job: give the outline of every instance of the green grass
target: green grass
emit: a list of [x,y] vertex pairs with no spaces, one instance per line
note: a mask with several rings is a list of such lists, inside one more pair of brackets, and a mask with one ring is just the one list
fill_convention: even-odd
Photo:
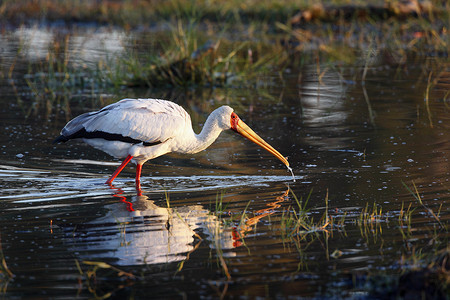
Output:
[[[74,21],[83,21],[105,23],[126,26],[136,26],[152,20],[170,20],[174,18],[195,18],[212,22],[248,22],[256,19],[266,23],[275,22],[285,22],[294,15],[301,11],[303,19],[310,20],[330,21],[343,20],[342,15],[346,14],[347,18],[354,19],[368,15],[373,18],[381,18],[404,17],[401,7],[400,1],[381,1],[341,0],[324,1],[320,2],[308,0],[301,1],[285,0],[245,0],[241,1],[237,0],[226,1],[222,0],[205,0],[195,1],[191,0],[147,1],[131,1],[127,0],[119,1],[56,1],[44,0],[30,1],[20,0],[16,1],[6,0],[0,6],[0,15],[3,19],[18,22],[33,19],[38,19]],[[444,1],[433,0],[422,5],[419,12],[426,18],[433,19],[447,12],[448,6]]]
[[[214,42],[199,32],[194,25],[184,26],[180,23],[168,31],[171,36],[153,51],[148,53],[137,52],[130,48],[122,55],[100,61],[93,67],[81,66],[74,60],[75,55],[71,55],[68,46],[69,35],[64,45],[60,45],[57,41],[49,48],[47,57],[41,61],[29,64],[27,74],[23,77],[28,93],[19,92],[20,88],[13,86],[16,93],[18,103],[23,109],[25,116],[50,115],[60,108],[64,111],[68,120],[70,116],[70,107],[89,100],[90,106],[94,108],[108,104],[108,95],[119,95],[126,89],[140,87],[157,89],[188,88],[213,88],[237,85],[243,87],[257,87],[261,77],[269,73],[285,62],[286,55],[277,43],[268,47],[264,44],[247,42],[237,43],[220,38]],[[14,79],[16,73],[13,66],[9,78]],[[18,81],[11,80],[14,86]],[[16,55],[21,56],[20,52]]]
[[133,52],[126,53],[123,57],[118,58],[108,72],[110,81],[119,85],[132,86],[165,87],[193,87],[197,86],[206,87],[228,86],[234,84],[252,84],[252,79],[274,69],[278,65],[282,64],[283,60],[282,49],[275,45],[269,48],[263,47],[258,43],[243,42],[233,43],[222,37],[220,33],[214,40],[208,38],[209,36],[200,33],[196,24],[190,24],[185,26],[179,21],[176,26],[171,28],[169,32],[170,36],[167,40],[161,41],[160,50],[147,54],[141,54]]
[[[136,88],[152,88],[152,95],[157,89],[170,91],[176,88],[187,90],[223,87],[251,88],[262,94],[266,87],[285,85],[285,72],[316,62],[318,66],[324,66],[319,73],[323,74],[329,69],[337,69],[347,66],[364,68],[361,76],[358,71],[355,79],[364,83],[377,56],[387,54],[399,67],[415,56],[442,55],[442,59],[435,60],[436,66],[428,65],[425,71],[429,74],[442,74],[442,65],[448,54],[450,19],[448,5],[433,0],[433,12],[425,12],[417,17],[406,17],[401,22],[396,18],[349,18],[331,22],[319,17],[313,21],[294,24],[289,19],[302,8],[306,11],[315,9],[312,1],[303,2],[266,0],[261,2],[249,0],[243,2],[214,0],[208,1],[193,1],[177,0],[135,3],[130,1],[107,2],[71,1],[51,2],[53,1],[4,1],[0,7],[0,16],[4,16],[6,21],[14,19],[13,13],[51,19],[71,19],[82,22],[93,20],[121,25],[128,30],[137,24],[148,24],[147,18],[166,24],[152,42],[150,51],[137,50],[128,46],[125,53],[99,61],[96,66],[81,66],[74,63],[75,55],[70,53],[69,44],[70,34],[61,42],[56,41],[49,47],[47,57],[39,62],[29,62],[27,73],[22,79],[29,90],[24,93],[20,87],[12,86],[25,116],[49,116],[62,110],[67,120],[71,118],[71,107],[79,105],[95,108],[108,104],[119,95],[132,96]],[[429,125],[433,126],[430,91],[438,77],[433,81],[430,76],[425,97]],[[332,6],[365,6],[363,1],[333,1],[320,9],[327,11]],[[7,73],[14,86],[23,72],[14,70],[14,63]],[[371,123],[376,126],[369,98],[366,92],[365,97],[371,118]],[[20,48],[16,56],[21,57]]]

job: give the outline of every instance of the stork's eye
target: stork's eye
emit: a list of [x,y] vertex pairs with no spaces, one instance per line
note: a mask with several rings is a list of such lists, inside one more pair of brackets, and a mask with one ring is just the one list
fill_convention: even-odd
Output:
[[234,114],[232,114],[231,117],[232,119],[236,119],[237,116]]

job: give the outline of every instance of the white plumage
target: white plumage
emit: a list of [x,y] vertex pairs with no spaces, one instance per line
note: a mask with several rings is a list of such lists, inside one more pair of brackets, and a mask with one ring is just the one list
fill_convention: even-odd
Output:
[[289,163],[282,155],[263,140],[244,123],[239,118],[230,106],[223,106],[213,111],[207,119],[200,134],[195,134],[192,128],[191,118],[182,107],[170,101],[157,99],[124,99],[116,103],[109,105],[98,111],[83,114],[68,122],[62,130],[60,136],[53,142],[65,142],[71,139],[81,139],[92,146],[118,158],[126,158],[122,164],[108,180],[109,185],[131,159],[137,163],[136,184],[140,189],[140,175],[142,164],[148,160],[170,152],[187,153],[195,153],[203,150],[213,143],[223,130],[232,129],[264,148],[276,156],[289,168]]
[[182,107],[172,102],[163,100],[143,99],[125,99],[116,103],[109,105],[93,116],[91,115],[83,125],[87,131],[105,131],[130,137],[134,139],[149,142],[165,141],[177,135],[190,126],[191,122],[190,117]]

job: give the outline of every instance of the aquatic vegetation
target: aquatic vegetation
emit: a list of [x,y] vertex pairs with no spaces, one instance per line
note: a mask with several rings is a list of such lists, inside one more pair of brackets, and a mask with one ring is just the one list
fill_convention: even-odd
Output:
[[309,194],[305,200],[302,198],[298,199],[291,189],[289,190],[294,199],[297,206],[296,208],[294,207],[289,208],[286,218],[282,218],[282,230],[286,235],[286,237],[290,237],[294,236],[320,232],[321,231],[326,231],[328,226],[332,226],[332,219],[329,218],[328,211],[328,191],[325,198],[325,209],[323,214],[321,218],[317,221],[314,220],[308,212],[309,211],[306,207],[312,194],[312,189]]
[[393,1],[369,3],[357,0],[349,1],[339,0],[326,4],[308,1],[300,2],[289,0],[278,1],[270,0],[259,1],[251,0],[240,1],[236,0],[230,1],[217,0],[209,1],[196,1],[178,0],[146,2],[110,1],[104,1],[100,3],[88,1],[57,1],[41,0],[30,3],[22,0],[20,1],[4,1],[0,14],[3,18],[16,22],[42,18],[51,21],[60,19],[70,22],[83,21],[122,25],[128,27],[138,26],[148,20],[170,20],[175,16],[179,18],[198,18],[212,22],[222,20],[230,22],[245,22],[256,19],[269,23],[284,21],[288,21],[293,24],[299,24],[307,22],[331,22],[347,20],[351,21],[368,19],[383,20],[392,18],[401,20],[408,17],[418,17],[427,18],[432,20],[448,13],[448,3],[441,1],[412,1],[406,4],[401,1]]
[[448,246],[445,248],[426,253],[424,249],[414,249],[411,254],[401,256],[399,263],[401,269],[399,274],[392,275],[385,272],[379,272],[368,275],[365,279],[365,288],[371,296],[378,297],[387,297],[395,299],[415,299],[418,297],[426,299],[446,299],[450,291],[450,250]]
[[[69,51],[69,34],[64,38],[64,43],[62,46],[59,41],[55,41],[50,48],[47,55],[43,60],[29,64],[27,74],[22,78],[15,77],[15,73],[14,66],[12,66],[9,75],[11,84],[16,94],[18,105],[23,109],[25,117],[42,115],[47,117],[55,113],[57,109],[64,111],[67,120],[71,114],[71,106],[77,103],[82,103],[87,99],[93,99],[92,105],[99,105],[105,103],[105,96],[113,91],[113,86],[105,80],[105,77],[101,70],[102,63],[95,69],[78,66],[73,60],[75,55],[71,55]],[[23,79],[28,90],[26,93],[20,92],[17,86],[22,84]],[[19,51],[18,58],[22,55]]]
[[[56,39],[49,49],[46,57],[40,61],[29,64],[27,74],[22,78],[17,78],[13,65],[9,74],[10,82],[16,92],[17,102],[23,109],[25,116],[51,115],[60,110],[64,111],[67,120],[71,115],[71,107],[89,102],[89,107],[97,107],[109,104],[112,98],[123,93],[130,97],[131,88],[142,87],[146,88],[169,89],[173,87],[190,88],[212,88],[235,85],[246,86],[261,85],[260,77],[284,62],[287,57],[278,44],[268,47],[263,44],[246,42],[234,43],[220,37],[216,40],[207,40],[198,34],[198,28],[193,25],[185,27],[178,21],[178,26],[172,28],[167,32],[173,37],[161,42],[161,49],[143,53],[129,47],[125,53],[98,61],[95,65],[80,64],[73,49],[69,50],[70,35],[66,35],[63,45]],[[18,92],[23,81],[28,89],[28,93]]]
[[398,280],[397,293],[400,297],[408,298],[414,295],[420,294],[429,299],[443,299],[450,294],[450,249],[447,245],[447,247],[433,253],[423,253],[419,250],[413,252],[409,257],[402,256],[401,263],[404,271]]
[[[110,264],[100,261],[82,261],[81,263],[76,260],[75,261],[76,266],[80,275],[80,284],[83,284],[96,299],[106,299],[112,296],[112,292],[118,289],[122,289],[133,284],[136,278],[134,274],[122,270]],[[115,274],[116,276],[115,280],[113,280],[111,274]],[[111,283],[111,281],[117,281],[117,284]]]
[[[404,206],[404,202],[402,202],[402,205],[398,215],[399,229],[402,235],[403,239],[406,239],[411,237],[412,220],[412,216],[416,208],[412,208],[412,202],[410,202],[407,209],[405,211]],[[406,232],[405,234],[405,230],[406,228]]]
[[[287,252],[297,253],[298,265],[293,274],[308,270],[310,261],[307,250],[315,245],[320,245],[325,253],[327,260],[334,261],[345,259],[347,250],[336,248],[329,250],[329,244],[334,238],[333,233],[345,233],[344,227],[359,228],[366,238],[371,235],[375,238],[374,243],[383,236],[382,226],[393,225],[406,226],[414,226],[413,218],[417,209],[411,202],[407,208],[402,207],[397,214],[383,210],[381,204],[366,205],[358,211],[347,213],[329,207],[328,193],[325,194],[324,212],[317,219],[312,212],[317,211],[309,204],[313,191],[312,189],[306,197],[298,197],[289,187],[283,192],[274,196],[272,200],[265,204],[265,208],[252,211],[252,205],[249,201],[239,213],[233,208],[230,200],[224,191],[217,193],[215,199],[210,200],[210,214],[203,221],[209,230],[196,233],[198,241],[183,260],[179,262],[172,276],[185,276],[184,272],[189,272],[190,257],[203,246],[208,246],[210,253],[211,266],[217,268],[223,276],[219,276],[210,283],[221,298],[229,293],[229,285],[237,281],[233,276],[236,260],[229,254],[232,249],[246,247],[244,239],[254,239],[257,234],[257,223],[270,220],[273,232],[280,237]],[[416,276],[431,284],[413,288],[434,295],[441,295],[448,290],[448,250],[443,249],[426,255],[421,251],[413,248],[411,254],[404,254],[400,259],[396,271],[388,274],[378,271],[373,271],[360,280],[365,285],[357,287],[371,295],[403,295],[409,291]],[[88,289],[90,293],[96,297],[108,297],[115,291],[138,284],[146,284],[153,281],[150,266],[143,268],[132,267],[133,271],[125,271],[111,264],[100,261],[75,261],[80,275],[80,287]],[[185,218],[178,214],[176,204],[169,204],[169,195],[165,191],[164,196],[168,211],[182,220]],[[412,230],[404,237],[405,241],[414,239]],[[233,246],[228,243],[231,234],[233,241]],[[248,255],[252,257],[256,255],[248,249]],[[436,243],[443,237],[435,237]],[[209,235],[208,239],[203,239],[204,235]],[[445,240],[440,245],[446,245]]]
[[248,42],[232,43],[222,38],[221,34],[214,40],[205,40],[199,36],[197,24],[191,24],[185,27],[179,21],[176,27],[171,28],[170,32],[171,38],[162,42],[160,53],[154,53],[146,55],[140,55],[131,52],[117,59],[114,65],[107,74],[113,83],[131,87],[135,86],[162,87],[178,86],[183,87],[207,87],[228,86],[232,84],[252,84],[252,78],[274,68],[275,64],[280,64],[282,60],[281,49],[275,46],[264,54],[260,46]]
[[[90,101],[89,106],[98,107],[107,104],[119,95],[133,95],[136,87],[156,89],[170,90],[174,87],[193,89],[242,86],[256,88],[263,94],[262,88],[285,84],[285,75],[313,61],[328,67],[318,72],[322,78],[328,68],[339,69],[344,64],[354,64],[363,66],[362,74],[355,73],[354,78],[360,80],[368,110],[371,125],[375,127],[375,112],[365,85],[369,72],[381,56],[387,56],[391,62],[401,68],[412,55],[437,56],[445,58],[448,54],[448,5],[436,2],[431,3],[432,8],[421,8],[418,15],[403,14],[396,1],[380,8],[389,12],[385,15],[357,1],[351,4],[338,1],[330,7],[308,3],[299,4],[293,1],[264,1],[260,3],[227,1],[206,2],[175,0],[158,2],[158,5],[141,2],[132,5],[126,1],[120,2],[88,3],[58,2],[58,7],[48,1],[42,0],[32,4],[6,1],[0,10],[6,19],[15,19],[11,14],[15,11],[26,15],[82,21],[96,20],[102,22],[119,23],[129,30],[133,25],[126,22],[141,24],[148,18],[170,22],[163,26],[164,38],[158,38],[152,42],[153,51],[140,52],[130,45],[123,54],[105,58],[94,66],[75,64],[76,54],[68,52],[70,35],[66,35],[62,41],[55,41],[49,47],[47,57],[38,63],[30,63],[27,74],[24,78],[15,78],[14,63],[8,72],[19,104],[27,116],[36,116],[42,111],[47,116],[61,109],[68,120],[72,106]],[[423,71],[430,75],[425,92],[425,106],[429,124],[433,126],[430,91],[445,76],[445,71],[431,66]],[[25,94],[17,88],[22,80],[29,90]],[[351,9],[350,18],[344,12]],[[360,10],[366,12],[362,18],[359,14]],[[240,38],[233,38],[238,30]],[[402,15],[401,23],[397,15]],[[223,25],[217,26],[219,19]],[[434,79],[431,74],[438,74]]]
[[9,268],[6,262],[2,247],[1,240],[1,235],[0,237],[0,294],[6,292],[9,283],[15,276]]
[[429,213],[441,227],[442,229],[447,230],[447,225],[445,225],[441,222],[439,217],[442,206],[442,202],[437,213],[437,214],[423,203],[422,198],[413,180],[413,182],[412,182],[414,190],[410,189],[402,180],[402,183],[404,186],[414,197],[420,204],[425,210],[425,211]]
[[[232,214],[227,214],[223,207],[222,196],[216,199],[216,211],[213,215],[217,216],[223,226],[223,230],[239,229],[239,233],[238,237],[243,239],[248,233],[252,231],[261,220],[268,217],[280,224],[275,228],[278,228],[283,240],[288,241],[298,237],[314,236],[318,233],[323,232],[332,234],[335,231],[345,233],[345,228],[351,226],[356,226],[360,231],[362,236],[366,238],[372,236],[376,240],[377,236],[382,236],[383,232],[383,226],[390,224],[398,224],[398,227],[405,239],[411,238],[411,229],[414,225],[413,217],[422,215],[411,201],[406,209],[403,202],[399,211],[394,214],[391,212],[384,212],[382,206],[375,203],[370,207],[368,202],[359,213],[355,212],[350,215],[348,212],[340,213],[339,210],[330,210],[328,206],[328,193],[326,194],[324,212],[320,218],[314,217],[311,213],[311,208],[307,208],[308,203],[312,193],[312,189],[305,199],[301,198],[299,200],[292,190],[288,189],[283,195],[276,197],[275,201],[267,204],[267,209],[259,210],[253,212],[253,217],[249,217],[250,214],[248,204],[238,220],[233,220]],[[417,198],[419,203],[435,220],[442,227],[445,231],[448,226],[440,221],[440,211],[436,214],[426,206]],[[280,210],[282,203],[288,203],[294,200],[295,206],[289,205],[285,208]],[[403,233],[406,228],[407,234]]]

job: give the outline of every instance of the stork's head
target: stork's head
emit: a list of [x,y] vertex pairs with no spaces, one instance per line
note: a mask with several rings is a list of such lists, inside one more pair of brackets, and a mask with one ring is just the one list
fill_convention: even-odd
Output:
[[226,129],[230,129],[234,131],[263,148],[272,154],[285,164],[289,169],[289,163],[286,158],[266,142],[258,135],[247,125],[241,120],[231,107],[227,106],[222,106],[217,110],[221,110],[221,117],[219,122],[223,127],[222,128]]

